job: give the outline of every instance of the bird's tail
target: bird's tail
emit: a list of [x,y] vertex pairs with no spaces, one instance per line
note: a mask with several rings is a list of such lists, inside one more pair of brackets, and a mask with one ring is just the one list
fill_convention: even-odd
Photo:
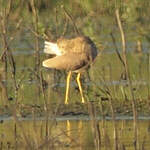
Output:
[[50,54],[61,55],[61,53],[57,45],[57,43],[53,43],[51,42],[45,41],[44,46],[44,53]]

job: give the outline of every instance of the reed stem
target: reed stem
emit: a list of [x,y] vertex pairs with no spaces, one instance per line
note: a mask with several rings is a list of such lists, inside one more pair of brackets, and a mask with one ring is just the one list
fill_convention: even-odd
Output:
[[138,141],[137,133],[138,129],[137,131],[137,113],[136,102],[132,88],[132,83],[129,71],[128,61],[127,60],[126,45],[126,41],[124,32],[120,18],[119,11],[117,8],[116,13],[115,11],[117,21],[121,36],[122,41],[122,45],[123,59],[125,66],[125,70],[127,79],[129,83],[129,86],[132,99],[132,107],[134,122],[134,142],[133,142],[135,150],[137,150],[137,139]]

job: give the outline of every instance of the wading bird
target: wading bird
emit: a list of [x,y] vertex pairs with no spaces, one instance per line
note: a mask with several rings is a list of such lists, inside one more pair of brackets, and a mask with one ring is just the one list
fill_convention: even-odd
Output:
[[63,38],[59,38],[56,43],[45,41],[44,50],[45,53],[51,54],[55,54],[56,56],[47,60],[43,61],[43,66],[47,68],[54,68],[60,70],[65,70],[69,71],[67,78],[66,85],[66,91],[65,100],[65,104],[68,104],[68,97],[70,80],[72,73],[73,72],[74,72],[78,73],[76,78],[79,89],[80,90],[81,98],[82,103],[86,102],[85,101],[83,94],[83,93],[80,80],[81,73],[87,68],[89,67],[92,62],[93,62],[97,55],[97,50],[95,45],[89,37],[83,36],[78,36],[78,37],[70,39]]

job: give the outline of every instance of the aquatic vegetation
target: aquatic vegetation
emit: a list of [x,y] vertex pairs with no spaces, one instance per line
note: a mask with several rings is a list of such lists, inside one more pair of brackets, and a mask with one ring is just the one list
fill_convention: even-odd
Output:
[[[110,1],[104,0],[101,1],[97,0],[78,0],[74,1],[64,0],[60,1],[50,0],[13,1],[9,0],[8,1],[0,0],[0,87],[0,115],[5,115],[12,116],[17,119],[19,115],[23,117],[31,116],[33,117],[46,116],[45,122],[51,116],[55,117],[59,115],[71,114],[75,115],[78,114],[89,115],[92,120],[91,125],[96,147],[100,147],[100,135],[99,126],[95,118],[101,115],[105,121],[106,116],[111,116],[113,121],[114,137],[115,149],[119,148],[118,141],[118,135],[116,121],[116,116],[125,115],[131,116],[134,115],[134,134],[135,144],[138,140],[138,126],[137,119],[138,115],[146,116],[150,114],[150,64],[149,43],[150,39],[149,34],[150,29],[149,22],[150,18],[149,13],[149,7],[150,2],[145,0],[126,1],[122,0],[119,1],[115,0]],[[65,72],[54,70],[47,70],[42,67],[41,62],[46,58],[43,54],[43,43],[44,39],[48,39],[55,40],[62,36],[69,38],[78,34],[78,32],[88,36],[93,40],[99,50],[99,54],[93,65],[82,78],[82,82],[84,86],[84,92],[87,102],[85,105],[79,103],[80,99],[77,86],[73,81],[71,84],[71,102],[68,106],[64,105],[63,100],[65,89]],[[109,141],[109,137],[105,136],[105,142]],[[22,132],[27,144],[26,135]],[[123,148],[125,144],[119,145]],[[89,140],[87,136],[87,141]]]

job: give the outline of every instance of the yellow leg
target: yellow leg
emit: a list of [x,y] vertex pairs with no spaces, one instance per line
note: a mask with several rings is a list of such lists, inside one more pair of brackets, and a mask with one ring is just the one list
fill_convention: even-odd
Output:
[[76,80],[77,79],[78,86],[80,91],[81,96],[81,100],[83,104],[85,102],[82,89],[80,79],[81,73],[78,73]]
[[66,87],[66,93],[65,100],[65,104],[68,104],[68,100],[69,88],[70,80],[72,72],[70,70],[67,76]]
[[67,133],[68,137],[70,137],[71,129],[70,122],[71,121],[67,120],[67,124],[66,129],[67,127]]

